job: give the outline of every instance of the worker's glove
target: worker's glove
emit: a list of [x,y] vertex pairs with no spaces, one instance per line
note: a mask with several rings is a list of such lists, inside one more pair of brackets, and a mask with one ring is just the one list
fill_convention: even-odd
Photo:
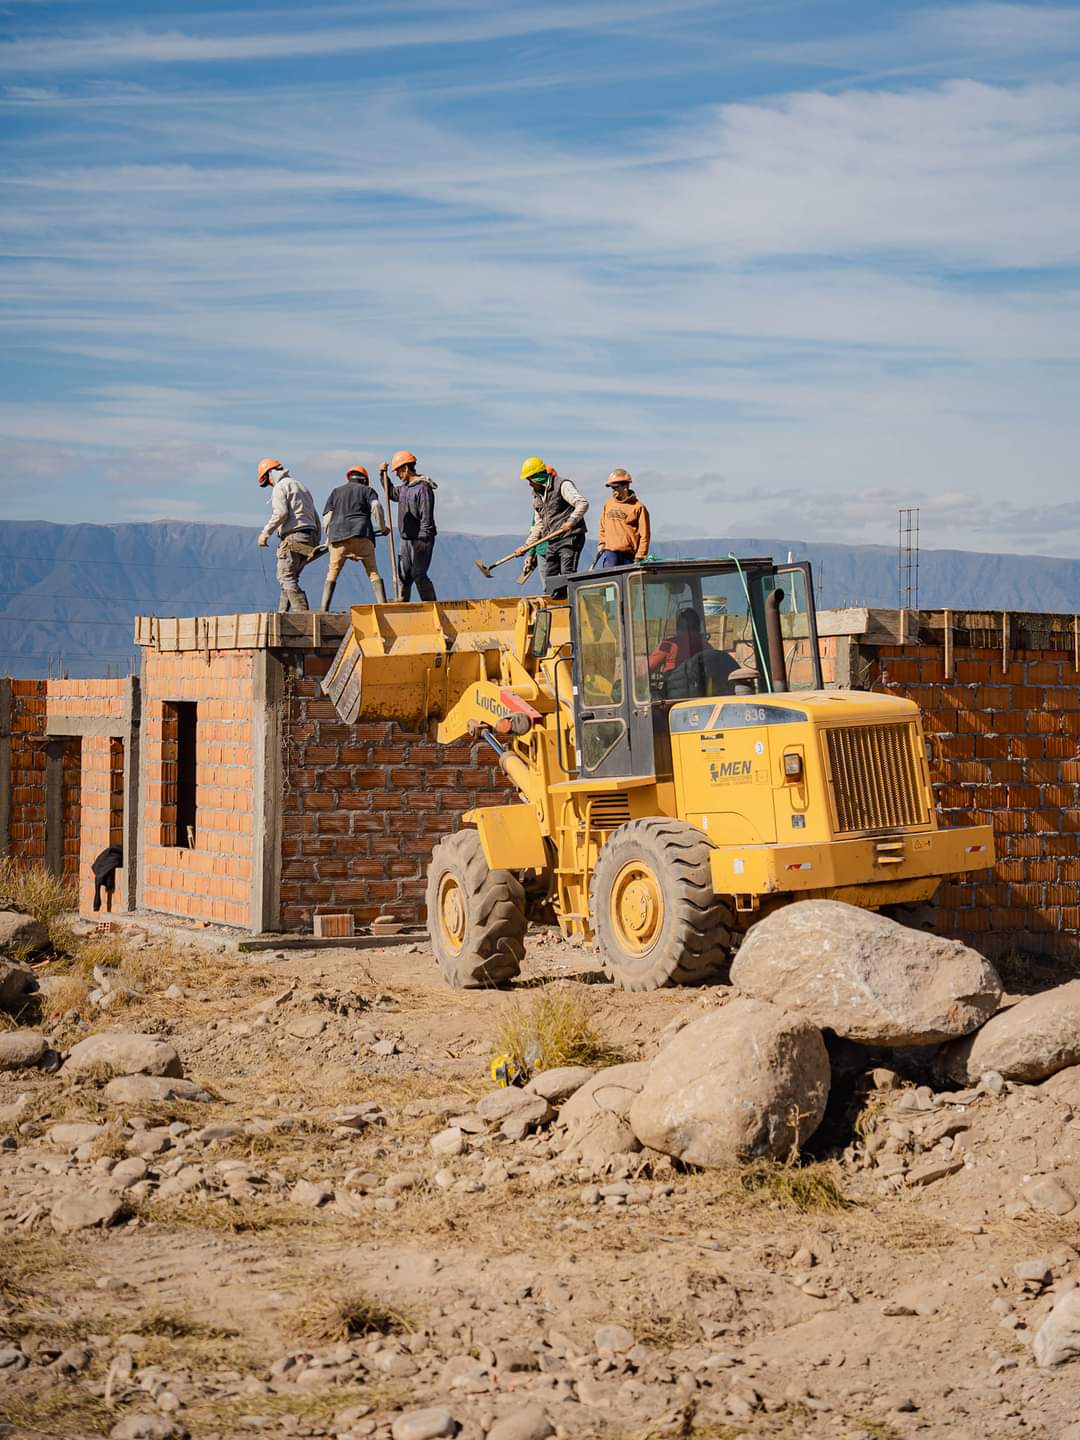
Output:
[[376,538],[384,538],[390,534],[389,529],[381,529],[374,532]]
[[531,552],[525,559],[522,569],[522,581],[528,578],[536,568],[537,562],[535,552]]
[[258,546],[264,548],[268,546],[268,538],[260,534],[257,541]]

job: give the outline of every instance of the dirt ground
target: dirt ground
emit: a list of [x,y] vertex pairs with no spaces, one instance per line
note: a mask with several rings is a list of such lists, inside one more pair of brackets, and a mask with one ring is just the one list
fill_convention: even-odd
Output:
[[[1034,1365],[1030,1338],[1056,1295],[1080,1282],[1080,1208],[1059,1217],[1024,1198],[1042,1175],[1080,1179],[1080,1075],[1072,1070],[1043,1085],[942,1100],[933,1088],[873,1089],[864,1064],[838,1064],[830,1113],[807,1167],[688,1173],[657,1157],[633,1156],[600,1177],[559,1160],[557,1129],[513,1141],[482,1125],[467,1133],[464,1153],[435,1154],[430,1140],[493,1087],[488,1071],[508,1005],[524,1013],[546,990],[576,1000],[615,1059],[649,1059],[676,1016],[725,1001],[724,990],[623,995],[590,970],[590,956],[547,936],[532,941],[524,977],[512,993],[448,991],[424,947],[241,956],[138,936],[101,973],[114,998],[102,1009],[72,990],[65,1013],[40,1021],[62,1050],[95,1029],[124,1029],[169,1040],[209,1101],[112,1102],[95,1083],[29,1069],[0,1077],[0,1436],[328,1435],[416,1440],[457,1432],[469,1440],[542,1440],[543,1435],[630,1437],[1041,1437],[1080,1435],[1080,1359],[1047,1371]],[[965,1162],[924,1185],[905,1182],[920,1152],[919,1125],[956,1118],[953,1152]],[[118,1208],[109,1227],[56,1232],[52,1209],[64,1196],[114,1195]],[[94,1133],[53,1130],[71,1122],[98,1126]]]

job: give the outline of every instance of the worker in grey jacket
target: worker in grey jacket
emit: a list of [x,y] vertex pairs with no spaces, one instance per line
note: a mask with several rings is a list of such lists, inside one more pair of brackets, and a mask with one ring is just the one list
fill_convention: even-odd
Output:
[[294,479],[280,460],[265,458],[258,463],[258,482],[261,488],[272,487],[272,509],[270,519],[259,534],[257,545],[266,547],[275,530],[279,535],[276,574],[280,587],[279,611],[309,611],[307,593],[300,587],[299,578],[305,566],[318,556],[325,553],[325,547],[320,545],[321,526],[313,497],[306,487]]

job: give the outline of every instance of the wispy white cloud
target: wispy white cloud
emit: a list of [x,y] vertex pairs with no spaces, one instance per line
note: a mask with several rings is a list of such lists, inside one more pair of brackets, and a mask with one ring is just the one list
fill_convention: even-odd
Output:
[[231,33],[219,27],[197,34],[193,29],[136,27],[100,29],[70,35],[17,38],[0,48],[0,68],[15,74],[64,71],[117,70],[129,65],[214,64],[276,60],[300,61],[314,57],[455,45],[476,45],[555,32],[615,31],[703,8],[709,0],[586,0],[579,4],[540,3],[527,5],[461,4],[450,13],[420,13],[412,23],[376,23],[312,26],[304,11],[294,12],[294,25],[274,31],[259,25]]

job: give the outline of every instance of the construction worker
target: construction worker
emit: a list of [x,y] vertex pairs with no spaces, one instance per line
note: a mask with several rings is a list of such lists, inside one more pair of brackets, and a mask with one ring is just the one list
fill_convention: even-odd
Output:
[[272,509],[270,518],[258,537],[258,546],[265,547],[276,530],[279,534],[276,574],[281,590],[279,611],[309,611],[308,598],[299,583],[299,576],[306,565],[326,550],[320,543],[320,523],[311,492],[291,476],[287,468],[278,459],[264,458],[258,465],[258,483],[261,488],[272,487]]
[[330,559],[320,607],[324,612],[329,610],[338,579],[348,559],[360,561],[364,566],[377,604],[386,602],[386,594],[376,563],[375,537],[388,535],[388,531],[377,492],[370,486],[368,470],[358,463],[347,470],[344,483],[332,491],[323,508],[323,523],[330,548]]
[[612,471],[606,483],[612,493],[602,509],[599,527],[597,563],[601,569],[626,565],[642,560],[648,555],[650,542],[650,519],[648,511],[635,495],[632,488],[632,477],[628,471],[620,468]]
[[570,480],[561,477],[538,456],[531,456],[522,463],[521,476],[531,486],[534,512],[534,523],[525,542],[525,547],[542,545],[530,551],[524,563],[521,579],[526,579],[536,567],[538,551],[542,557],[542,576],[545,592],[553,598],[565,598],[567,588],[562,578],[577,571],[586,536],[585,516],[589,504]]
[[[398,502],[398,530],[400,545],[398,564],[402,600],[409,601],[414,582],[421,600],[434,601],[438,597],[428,574],[437,532],[434,513],[434,492],[437,487],[430,477],[418,474],[416,456],[409,451],[396,451],[388,465],[382,464],[380,471],[391,500]],[[393,471],[397,484],[387,478],[387,469]]]

